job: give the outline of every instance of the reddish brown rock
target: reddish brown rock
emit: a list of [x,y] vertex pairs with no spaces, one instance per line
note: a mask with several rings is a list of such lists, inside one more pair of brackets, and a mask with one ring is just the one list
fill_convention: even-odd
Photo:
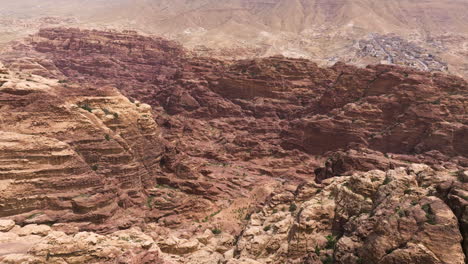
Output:
[[[283,262],[314,263],[334,258],[339,263],[359,263],[363,261],[378,263],[412,262],[417,263],[463,263],[466,252],[466,180],[467,152],[466,81],[452,76],[419,72],[399,67],[379,65],[362,69],[339,63],[330,68],[321,68],[308,60],[277,57],[238,61],[224,61],[193,56],[176,43],[158,38],[140,36],[132,32],[121,33],[71,29],[44,29],[24,42],[10,47],[0,58],[11,71],[2,70],[0,93],[1,108],[0,161],[5,167],[0,187],[7,194],[0,198],[1,217],[14,218],[18,224],[72,222],[68,225],[54,224],[55,228],[72,236],[79,230],[98,230],[105,234],[139,225],[159,243],[164,252],[181,263],[199,263],[197,259],[230,263]],[[143,263],[147,255],[130,245],[132,249],[122,260]],[[413,165],[406,169],[397,169],[415,162],[424,162],[432,167]],[[32,255],[43,257],[49,246],[45,246]],[[66,235],[68,245],[76,242]],[[147,257],[157,259],[156,253]]]
[[[118,33],[69,29],[45,29],[32,38],[26,46],[18,46],[10,54],[22,54],[26,50],[49,62],[49,74],[56,74],[84,83],[112,84],[126,95],[156,107],[163,107],[166,112],[197,120],[212,120],[216,117],[216,123],[223,123],[222,134],[226,136],[231,134],[238,135],[245,129],[249,136],[246,140],[265,137],[261,152],[279,153],[295,149],[314,155],[321,155],[328,151],[351,148],[356,143],[384,153],[409,154],[425,154],[433,150],[466,164],[467,153],[466,96],[467,83],[462,79],[448,75],[418,72],[414,70],[382,65],[361,69],[339,63],[329,69],[321,68],[307,60],[276,57],[262,59],[226,62],[213,59],[192,57],[177,44],[157,38],[144,37],[129,33]],[[194,130],[185,119],[182,124],[186,137],[193,138]],[[14,60],[5,55],[3,60],[14,66]],[[165,121],[165,126],[173,126],[174,119]],[[253,120],[246,126],[241,125],[247,120]],[[172,129],[166,131],[169,135],[174,133]],[[239,148],[239,142],[232,142]]]
[[[8,67],[57,78],[90,87],[114,86],[134,101],[137,107],[142,101],[153,106],[155,119],[168,143],[158,165],[162,167],[162,173],[156,172],[158,184],[167,185],[182,190],[185,194],[201,196],[211,199],[238,195],[246,187],[262,177],[276,177],[294,180],[311,178],[322,159],[316,157],[331,151],[339,153],[325,170],[316,172],[323,178],[371,169],[386,169],[409,162],[424,162],[436,166],[466,167],[467,131],[465,108],[467,82],[452,76],[427,73],[391,66],[375,66],[361,69],[339,63],[330,68],[321,68],[307,60],[278,57],[228,62],[207,58],[193,57],[178,44],[158,38],[144,37],[131,32],[120,33],[71,29],[44,29],[21,45],[15,45],[1,57]],[[246,169],[218,169],[211,164],[220,164],[227,168],[236,163]],[[17,60],[22,56],[30,56],[28,64]],[[81,203],[74,203],[79,207],[90,207]]]
[[135,106],[114,89],[104,87],[96,89],[70,83],[64,84],[37,76],[23,77],[19,73],[7,72],[1,76],[8,81],[0,87],[0,99],[3,103],[0,117],[2,121],[0,136],[0,157],[2,165],[1,178],[0,217],[14,217],[18,223],[48,223],[73,221],[88,222],[98,224],[112,217],[125,203],[139,208],[145,195],[144,190],[147,186],[154,186],[159,168],[158,159],[164,151],[159,129],[151,117],[150,108],[146,105]]

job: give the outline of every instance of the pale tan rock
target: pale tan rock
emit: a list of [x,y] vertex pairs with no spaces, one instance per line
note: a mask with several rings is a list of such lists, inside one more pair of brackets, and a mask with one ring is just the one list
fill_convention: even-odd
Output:
[[239,259],[233,259],[227,260],[229,261],[225,264],[259,264],[263,262],[259,262],[255,260],[247,258],[241,258]]
[[191,254],[189,258],[185,263],[190,264],[216,264],[221,263],[224,259],[223,255],[217,252],[202,250],[204,249],[194,252],[196,253]]
[[43,236],[47,236],[51,230],[50,226],[44,225],[30,224],[18,229],[16,229],[12,232],[15,232],[20,236],[36,235]]
[[0,243],[5,242],[14,241],[19,240],[19,235],[13,232],[1,232],[0,235]]
[[52,231],[42,240],[31,249],[29,253],[42,261],[47,259],[47,263],[99,263],[109,259],[126,263],[139,263],[144,260],[153,263],[165,263],[160,257],[161,253],[155,242],[148,236],[144,234],[139,229],[128,229],[104,236],[89,232],[81,232],[73,236],[68,235],[64,232]]
[[223,254],[227,251],[233,248],[235,240],[234,236],[231,235],[227,233],[223,233],[218,236],[214,237],[214,241],[213,238],[210,242],[214,247],[216,252]]
[[101,241],[105,239],[104,237],[94,233],[88,232],[80,232],[75,235],[74,234],[74,239],[84,242],[86,244],[91,245],[89,246],[95,245],[100,241]]
[[1,256],[12,255],[26,255],[32,247],[43,239],[44,238],[36,235],[20,236],[12,232],[0,232],[0,263],[1,261]]
[[[318,192],[312,184],[303,186],[295,198],[299,213],[293,217],[294,213],[281,219],[279,211],[275,213],[271,210],[265,210],[254,217],[254,225],[248,225],[238,242],[236,248],[242,257],[259,260],[265,263],[284,263],[289,260],[293,263],[315,263],[326,258],[326,254],[333,254],[337,263],[349,264],[368,263],[413,263],[417,264],[438,263],[462,264],[465,260],[461,244],[462,238],[458,224],[458,220],[452,209],[442,200],[432,194],[439,190],[443,193],[444,188],[452,188],[459,185],[450,173],[438,172],[436,177],[434,171],[425,165],[416,164],[407,168],[399,168],[385,172],[376,170],[363,173],[356,173],[351,176],[328,179],[322,183],[326,185]],[[340,228],[343,235],[337,242],[331,231],[335,228]],[[263,231],[260,227],[265,227],[271,224],[277,232]],[[461,207],[459,200],[453,196],[454,205]],[[330,241],[335,241],[336,247],[330,248]],[[463,195],[463,191],[456,191],[457,195]],[[274,203],[278,208],[281,203]],[[286,231],[287,237],[281,234]],[[424,185],[419,183],[423,179]],[[285,259],[284,255],[291,256]]]
[[420,172],[431,170],[429,166],[424,164],[410,164],[408,167],[408,169],[409,171],[414,173],[417,174],[422,173]]
[[202,234],[198,236],[197,235],[197,240],[202,243],[206,245],[207,244],[208,244],[210,239],[213,237],[213,233],[210,230],[206,229],[203,234]]
[[172,235],[163,241],[159,241],[158,244],[159,248],[160,247],[163,252],[178,255],[182,255],[194,252],[199,249],[200,245],[201,245],[199,241],[194,238],[189,240],[185,239],[180,239],[173,235]]
[[0,232],[7,232],[9,231],[15,226],[15,222],[12,220],[1,220],[0,218]]
[[41,259],[25,254],[9,254],[4,256],[0,256],[0,263],[5,264],[39,264],[46,263],[41,260]]
[[468,182],[468,170],[464,170],[466,171],[461,172],[460,178],[461,178],[463,182]]
[[232,259],[234,256],[234,249],[231,249],[227,251],[223,254],[224,259],[229,260],[227,259]]

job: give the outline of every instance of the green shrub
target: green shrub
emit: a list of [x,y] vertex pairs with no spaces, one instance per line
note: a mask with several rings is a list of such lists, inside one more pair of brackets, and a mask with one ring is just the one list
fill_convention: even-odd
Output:
[[153,196],[149,196],[147,200],[147,207],[150,209],[152,209],[153,203],[155,197]]
[[327,255],[328,256],[324,259],[322,259],[322,263],[325,264],[332,264],[334,263],[334,259],[333,256]]
[[425,204],[420,208],[423,208],[421,209],[427,213],[431,212],[430,211],[430,207],[429,204]]
[[391,182],[391,179],[388,177],[386,177],[383,183],[383,185],[386,185]]
[[244,219],[248,221],[249,220],[251,219],[251,213],[248,213],[245,217]]
[[93,109],[87,104],[82,104],[84,105],[80,105],[79,107],[91,113]]
[[429,223],[431,225],[435,225],[437,224],[436,220],[435,215],[426,215],[427,219],[427,223]]
[[328,235],[325,237],[327,241],[325,248],[328,249],[334,249],[336,245],[336,237],[332,235]]
[[215,228],[211,230],[213,234],[217,235],[222,233],[222,232],[219,228]]
[[36,217],[45,214],[41,212],[37,212],[39,213],[35,213],[27,217],[28,221],[30,219],[32,219]]
[[321,250],[318,245],[316,245],[314,251],[317,256],[319,256],[321,251]]
[[406,216],[406,212],[402,209],[399,207],[398,208],[397,206],[396,211],[400,217],[402,217]]
[[297,209],[297,205],[294,203],[292,203],[289,208],[289,211],[292,212],[296,211]]
[[431,208],[429,204],[426,204],[422,206],[422,210],[424,210],[426,214],[426,218],[427,220],[426,222],[432,225],[435,225],[436,223],[436,217]]
[[155,188],[160,189],[166,189],[175,190],[176,188],[169,185],[163,184],[156,184]]
[[222,209],[219,210],[211,214],[210,213],[210,217],[213,217],[220,213],[222,210]]

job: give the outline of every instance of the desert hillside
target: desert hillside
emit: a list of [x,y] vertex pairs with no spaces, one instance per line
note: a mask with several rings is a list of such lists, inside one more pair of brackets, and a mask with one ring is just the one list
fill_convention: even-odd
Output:
[[325,66],[331,66],[339,60],[361,66],[382,63],[411,66],[421,70],[449,72],[464,77],[468,76],[468,26],[468,3],[463,0],[429,0],[425,1],[409,0],[263,0],[236,0],[222,1],[214,0],[176,1],[154,0],[121,0],[117,1],[51,0],[40,1],[23,0],[7,2],[0,7],[3,18],[0,22],[1,42],[11,41],[36,32],[39,28],[55,26],[79,26],[87,28],[129,30],[136,30],[142,33],[160,36],[178,41],[198,55],[237,59],[281,55],[298,58],[307,58]]

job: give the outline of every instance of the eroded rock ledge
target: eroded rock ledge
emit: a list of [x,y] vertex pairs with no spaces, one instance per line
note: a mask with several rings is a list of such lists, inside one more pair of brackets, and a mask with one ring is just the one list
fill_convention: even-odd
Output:
[[3,69],[0,76],[5,82],[0,89],[1,112],[0,143],[0,161],[2,168],[0,175],[2,194],[0,198],[0,217],[13,217],[19,224],[34,223],[79,222],[91,228],[93,224],[103,223],[111,218],[115,219],[115,227],[128,225],[135,221],[129,216],[119,215],[119,209],[143,204],[146,196],[143,190],[149,185],[153,186],[159,169],[159,164],[164,148],[160,130],[152,118],[151,107],[143,104],[136,106],[114,89],[109,87],[102,87],[98,90],[74,84],[61,84],[58,80],[48,79],[35,75],[26,75],[20,72],[13,72]]
[[326,180],[320,185],[312,182],[301,185],[297,189],[285,186],[272,193],[268,203],[246,217],[240,234],[237,238],[223,231],[208,230],[190,233],[186,230],[168,230],[154,224],[143,224],[125,231],[120,231],[104,236],[86,232],[77,233],[63,225],[48,226],[40,225],[15,226],[13,221],[0,221],[0,241],[2,248],[1,254],[10,247],[30,247],[26,254],[8,254],[0,257],[4,263],[68,263],[82,262],[93,263],[113,263],[117,260],[139,263],[419,263],[446,263],[465,264],[467,226],[467,210],[468,200],[467,182],[468,172],[435,171],[426,165],[412,164],[408,166],[386,171],[375,170]]

